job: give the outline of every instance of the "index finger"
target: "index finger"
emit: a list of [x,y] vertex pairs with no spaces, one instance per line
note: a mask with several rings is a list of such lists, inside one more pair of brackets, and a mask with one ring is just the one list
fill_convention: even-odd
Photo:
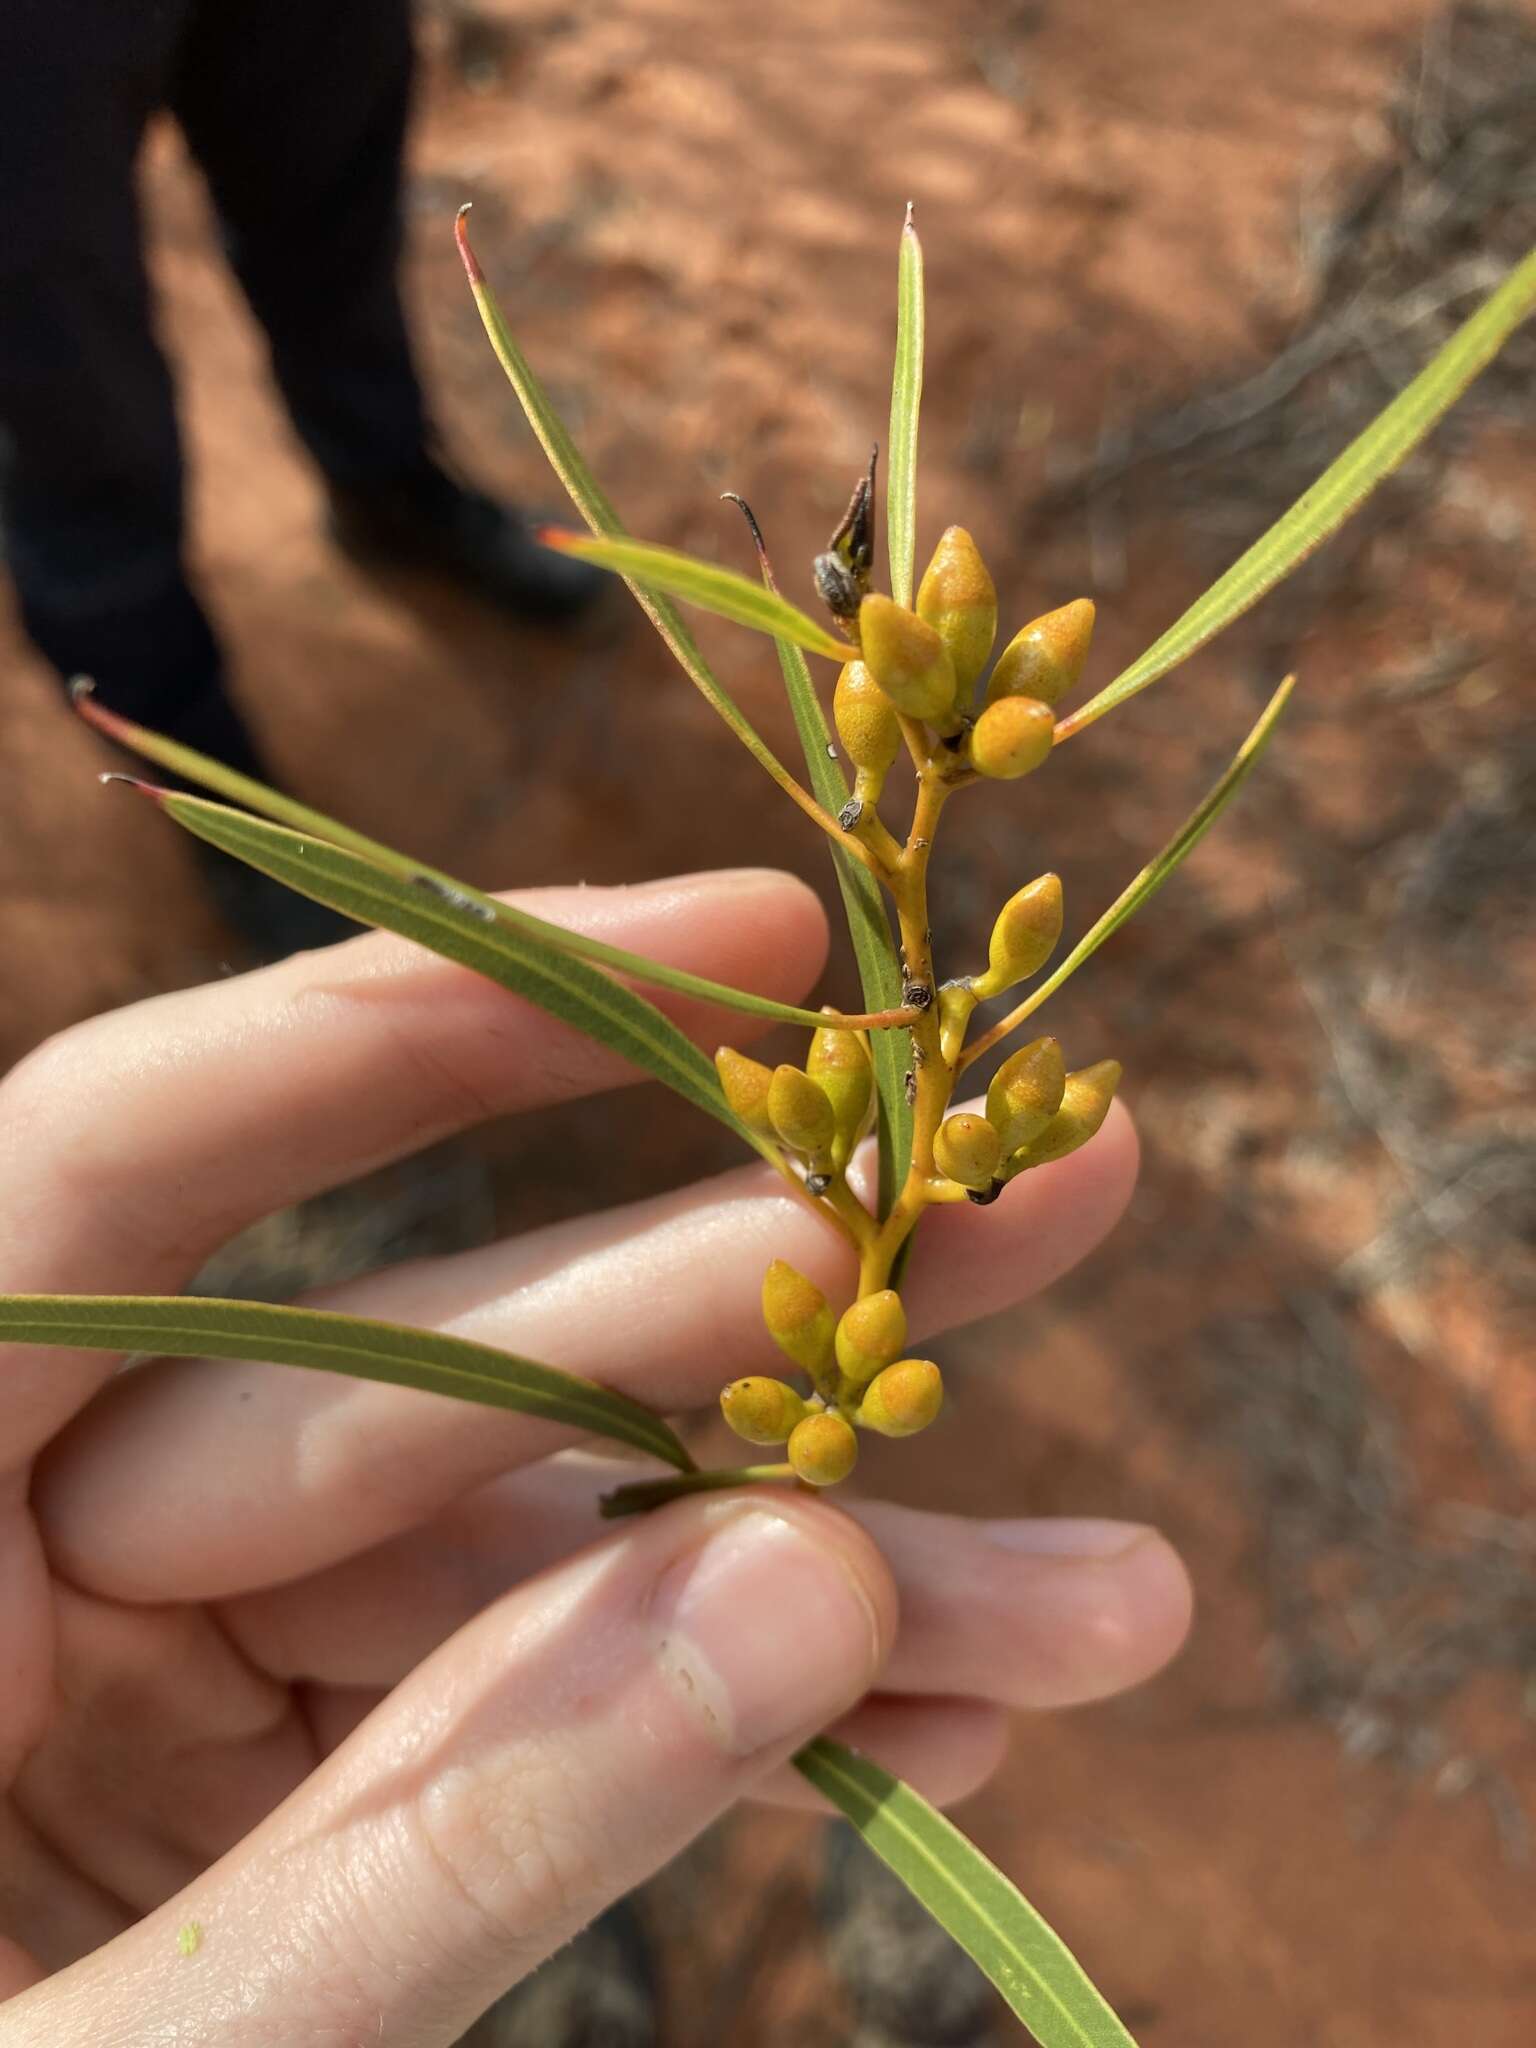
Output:
[[[74,1027],[30,1056],[0,1084],[0,1291],[177,1292],[216,1248],[254,1220],[490,1118],[618,1085],[635,1075],[617,1056],[488,981],[389,934],[370,934],[233,980],[154,999]],[[749,868],[620,888],[550,888],[507,897],[547,918],[678,966],[779,998],[803,995],[823,963],[827,926],[817,897],[789,875]],[[10,1470],[24,1465],[115,1369],[109,1355],[13,1348],[0,1394],[0,1438]],[[726,1014],[704,1002],[661,995],[657,1003],[695,1037],[718,1037]],[[755,1020],[731,1012],[731,1036],[749,1037]]]

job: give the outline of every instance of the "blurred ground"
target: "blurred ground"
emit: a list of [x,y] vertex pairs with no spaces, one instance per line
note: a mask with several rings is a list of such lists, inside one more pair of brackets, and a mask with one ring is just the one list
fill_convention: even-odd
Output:
[[[1080,930],[1184,814],[1287,666],[1303,679],[1281,737],[1218,835],[1052,1009],[1073,1062],[1120,1056],[1148,1151],[1135,1211],[1086,1276],[945,1354],[957,1391],[940,1454],[869,1459],[882,1490],[972,1510],[1116,1513],[1160,1521],[1190,1557],[1202,1603],[1192,1650],[1130,1701],[1021,1726],[1005,1780],[962,1817],[1073,1942],[1148,2048],[1381,2048],[1412,2039],[1525,2048],[1536,2002],[1530,1826],[1536,1814],[1536,1378],[1532,1378],[1536,1148],[1532,884],[1533,352],[1528,339],[1369,516],[1245,627],[1073,745],[1052,775],[967,804],[942,865],[958,972],[1010,886],[1054,864]],[[489,477],[528,499],[554,501],[461,285],[449,232],[460,199],[516,326],[635,531],[745,562],[726,486],[751,496],[786,582],[800,585],[886,415],[896,227],[916,199],[931,290],[919,555],[957,517],[987,549],[1012,624],[1083,591],[1100,602],[1099,681],[1143,646],[1300,489],[1536,233],[1536,18],[1529,10],[1283,0],[1244,21],[1213,0],[1104,12],[1047,0],[720,9],[692,0],[616,0],[599,12],[504,0],[434,8],[416,154],[411,289],[450,434]],[[508,629],[428,588],[378,591],[333,557],[173,137],[160,138],[147,172],[157,274],[195,451],[198,554],[254,723],[303,796],[484,885],[631,878],[717,863],[780,861],[824,886],[824,858],[636,623],[621,615],[573,643]],[[91,780],[99,756],[12,635],[0,643],[2,1063],[75,1016],[216,971],[224,943],[182,849],[151,816]],[[985,2006],[895,2030],[870,2004],[871,1944],[839,1937],[835,1986],[815,1924],[819,1850],[803,1826],[725,1829],[653,1891],[645,1910],[667,1943],[668,2047],[994,2039]],[[584,1207],[608,1106],[486,1133],[505,1227]],[[647,1094],[629,1101],[618,1198],[725,1163],[714,1138]],[[772,651],[707,621],[700,634],[755,721],[789,749]]]

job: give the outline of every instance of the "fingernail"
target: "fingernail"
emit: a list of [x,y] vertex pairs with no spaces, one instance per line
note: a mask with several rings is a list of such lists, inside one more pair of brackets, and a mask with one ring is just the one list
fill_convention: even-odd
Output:
[[982,1524],[983,1533],[994,1545],[1014,1553],[1071,1561],[1107,1562],[1122,1556],[1156,1532],[1146,1525],[1099,1519],[1046,1518],[988,1521]]
[[745,1756],[810,1734],[853,1703],[872,1681],[879,1653],[879,1628],[870,1598],[839,1551],[818,1542],[798,1521],[763,1510],[727,1507],[703,1545],[674,1563],[657,1583],[651,1607],[661,1665],[679,1692],[699,1711],[719,1745],[731,1755]]

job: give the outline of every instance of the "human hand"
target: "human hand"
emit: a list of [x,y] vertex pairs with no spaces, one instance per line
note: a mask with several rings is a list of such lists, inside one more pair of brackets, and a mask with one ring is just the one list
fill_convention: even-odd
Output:
[[[827,1726],[942,1801],[968,1793],[999,1760],[1007,1708],[1060,1706],[1132,1685],[1172,1655],[1188,1624],[1188,1586],[1176,1557],[1152,1531],[1104,1522],[973,1522],[855,1500],[842,1510],[778,1488],[692,1499],[604,1533],[594,1514],[598,1461],[532,1418],[294,1368],[164,1359],[119,1376],[101,1354],[12,1348],[2,1354],[0,1531],[0,2042],[7,2048],[309,2041],[444,2048],[513,1982],[742,1796],[809,1801],[786,1759]],[[137,1006],[64,1033],[0,1083],[0,1291],[175,1293],[245,1223],[483,1120],[621,1083],[614,1057],[472,975],[381,934]],[[761,1272],[778,1255],[836,1288],[846,1254],[768,1169],[754,1164],[677,1193],[330,1289],[320,1305],[474,1336],[595,1377],[665,1411],[709,1402],[727,1378],[774,1363],[757,1309]],[[1135,1138],[1118,1106],[1089,1147],[1021,1179],[996,1206],[930,1216],[904,1288],[916,1335],[1033,1293],[1090,1249],[1120,1213],[1135,1175]],[[552,890],[518,899],[551,918],[705,974],[795,1000],[819,971],[826,933],[816,899],[785,876],[750,870],[623,890]],[[720,1013],[678,1001],[669,1010],[712,1045]]]

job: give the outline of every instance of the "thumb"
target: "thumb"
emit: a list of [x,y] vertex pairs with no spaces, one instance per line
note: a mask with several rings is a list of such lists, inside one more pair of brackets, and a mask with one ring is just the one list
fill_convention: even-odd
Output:
[[853,1522],[813,1500],[780,1495],[688,1500],[589,1549],[495,1603],[420,1665],[263,1826],[180,1895],[103,1949],[5,2006],[6,2048],[124,2048],[153,2038],[234,2048],[286,2039],[445,2048],[504,1991],[606,1906],[672,1857],[703,1827],[869,1689],[894,1632],[895,1592],[878,1552]]

